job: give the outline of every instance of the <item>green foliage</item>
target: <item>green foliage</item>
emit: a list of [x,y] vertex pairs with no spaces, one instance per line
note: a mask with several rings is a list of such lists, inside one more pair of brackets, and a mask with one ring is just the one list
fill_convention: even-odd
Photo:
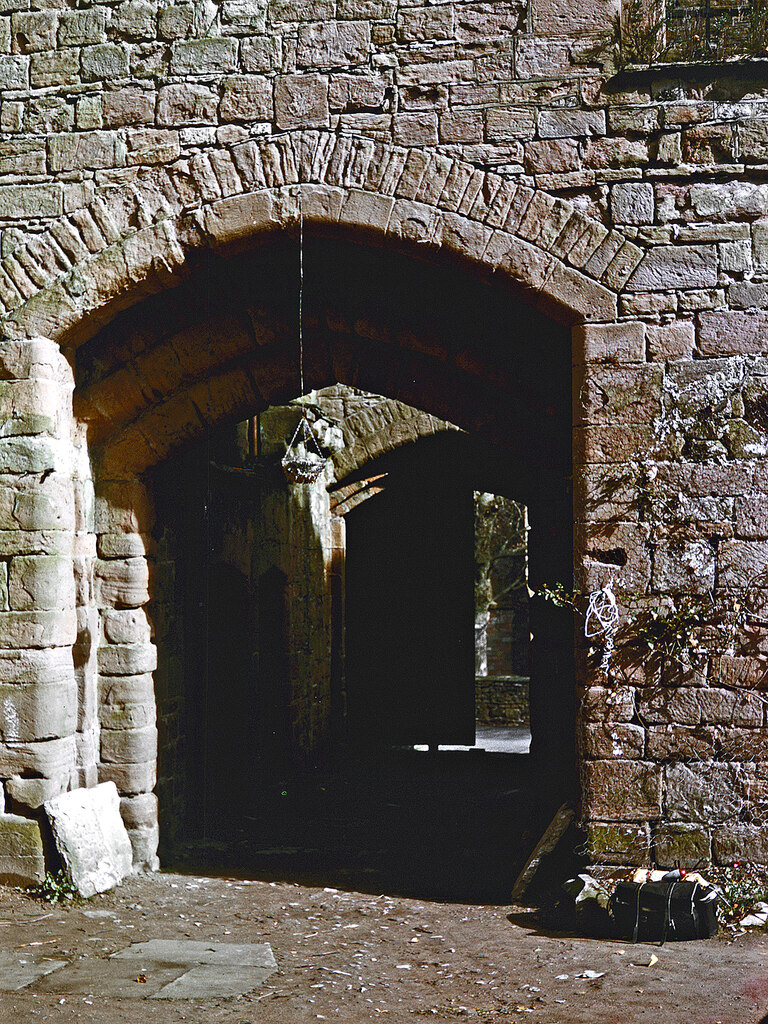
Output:
[[[622,594],[619,599],[628,612],[626,620],[616,633],[615,644],[625,655],[634,651],[631,661],[654,656],[661,657],[683,664],[698,654],[729,653],[743,653],[747,650],[755,628],[762,630],[762,622],[756,626],[750,622],[753,617],[745,609],[749,601],[750,587],[746,585],[741,593],[726,592],[716,595],[683,593],[671,598],[656,598],[634,594]],[[560,608],[570,608],[583,612],[583,595],[580,591],[570,592],[559,582],[539,587],[535,594]],[[601,641],[598,637],[592,653],[596,653]]]
[[577,599],[581,594],[578,592],[571,592],[566,589],[563,584],[558,581],[553,584],[544,584],[536,590],[536,595],[558,607],[563,608],[567,607],[577,609]]
[[729,867],[713,869],[706,873],[720,891],[719,911],[724,923],[732,923],[736,924],[755,908],[758,902],[768,902],[768,877],[765,870],[761,870],[752,865],[742,865],[738,862]]
[[711,598],[685,594],[676,599],[676,604],[662,604],[630,613],[627,626],[628,638],[631,642],[646,649],[649,654],[656,654],[679,661],[699,645],[698,631],[713,621],[715,610]]
[[43,881],[39,885],[28,888],[28,892],[48,903],[61,903],[80,899],[77,889],[62,868],[55,873],[47,872]]

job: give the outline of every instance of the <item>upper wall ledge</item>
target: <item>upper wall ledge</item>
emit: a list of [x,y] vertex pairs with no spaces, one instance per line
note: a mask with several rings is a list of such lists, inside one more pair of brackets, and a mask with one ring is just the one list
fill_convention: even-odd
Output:
[[665,76],[672,72],[688,78],[704,75],[711,77],[712,73],[725,74],[734,77],[747,73],[751,76],[758,70],[763,70],[766,75],[765,83],[768,83],[768,55],[761,57],[741,56],[709,61],[707,60],[667,62],[657,61],[652,64],[638,63],[630,63],[622,66],[614,77],[614,81],[628,75],[636,76],[640,74],[651,77]]

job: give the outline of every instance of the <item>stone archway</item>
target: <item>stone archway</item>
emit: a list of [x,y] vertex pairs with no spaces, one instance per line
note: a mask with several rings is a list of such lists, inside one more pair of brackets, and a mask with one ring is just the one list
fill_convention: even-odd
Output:
[[[48,364],[60,365],[65,389],[72,382],[58,352],[79,350],[122,310],[186,280],[206,253],[229,260],[295,228],[300,187],[308,229],[334,237],[347,237],[411,257],[461,267],[516,294],[560,323],[573,325],[574,362],[603,357],[623,344],[632,357],[640,328],[634,323],[616,323],[616,294],[640,260],[641,251],[622,236],[586,219],[570,204],[440,156],[314,131],[265,142],[253,140],[159,170],[58,221],[5,263],[0,274],[4,330],[17,341],[6,343],[17,404],[26,393],[44,409],[55,408],[55,426],[44,424],[23,455],[43,473],[28,500],[44,507],[50,472],[67,486],[75,520],[61,534],[65,560],[73,558],[76,596],[56,596],[61,612],[50,611],[54,551],[30,538],[17,557],[30,559],[22,617],[35,631],[28,648],[72,647],[75,667],[71,684],[79,690],[77,723],[59,724],[56,738],[44,726],[30,732],[30,752],[18,756],[13,768],[51,780],[46,792],[109,777],[118,783],[138,863],[153,864],[156,844],[155,777],[156,736],[151,695],[156,656],[144,607],[148,597],[147,550],[152,511],[140,474],[220,420],[248,415],[294,388],[295,367],[283,348],[263,343],[273,326],[251,318],[247,329],[223,318],[215,327],[220,345],[204,345],[183,327],[172,335],[173,371],[152,344],[145,351],[114,348],[109,359],[78,392],[73,419],[59,395],[51,401]],[[510,438],[508,414],[499,416],[510,374],[467,349],[447,360],[395,330],[394,344],[413,379],[428,378],[431,408],[440,418],[457,406],[457,381],[468,404],[489,403],[482,418]],[[324,327],[351,353],[388,332],[328,311]],[[255,348],[270,383],[258,384],[248,357]],[[99,463],[99,482],[94,514],[89,456]],[[333,379],[347,379],[336,363]]]

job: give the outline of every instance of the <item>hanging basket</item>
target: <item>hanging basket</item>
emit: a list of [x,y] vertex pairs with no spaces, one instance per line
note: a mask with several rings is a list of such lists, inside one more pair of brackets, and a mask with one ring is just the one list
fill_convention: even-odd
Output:
[[322,473],[328,461],[321,452],[306,416],[302,415],[281,463],[288,482],[309,484],[314,483]]

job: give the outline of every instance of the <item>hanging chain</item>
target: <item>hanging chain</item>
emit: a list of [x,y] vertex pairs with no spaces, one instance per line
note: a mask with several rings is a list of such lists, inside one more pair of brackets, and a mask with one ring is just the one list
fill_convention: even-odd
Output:
[[303,299],[304,277],[304,226],[303,213],[302,190],[300,185],[298,190],[299,206],[299,284],[298,309],[299,368],[300,382],[300,396],[304,397],[304,366],[303,337]]

